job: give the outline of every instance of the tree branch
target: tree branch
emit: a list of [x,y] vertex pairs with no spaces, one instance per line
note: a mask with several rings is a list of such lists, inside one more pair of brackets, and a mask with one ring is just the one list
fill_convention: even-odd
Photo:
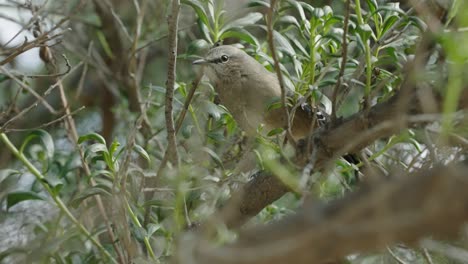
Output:
[[[251,228],[241,233],[237,242],[226,246],[218,247],[199,237],[186,236],[180,248],[179,256],[184,257],[192,256],[191,263],[247,264],[280,263],[320,263],[345,256],[354,252],[384,249],[388,245],[396,243],[417,243],[422,237],[429,236],[446,239],[455,236],[468,216],[468,194],[466,190],[468,183],[466,172],[468,167],[465,163],[450,166],[438,166],[429,170],[422,170],[412,175],[394,176],[391,181],[386,180],[374,186],[362,186],[358,191],[338,200],[328,203],[310,203],[297,213],[273,224]],[[193,250],[189,253],[185,252],[189,249]],[[182,260],[179,263],[189,263]]]

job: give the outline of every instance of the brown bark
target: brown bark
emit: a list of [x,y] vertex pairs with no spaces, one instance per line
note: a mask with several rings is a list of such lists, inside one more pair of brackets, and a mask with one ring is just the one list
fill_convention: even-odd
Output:
[[392,180],[386,180],[374,186],[362,186],[360,190],[341,199],[328,203],[310,203],[296,214],[270,225],[251,228],[242,232],[235,243],[224,246],[215,246],[191,233],[187,235],[179,248],[180,263],[188,263],[185,258],[191,256],[191,263],[245,264],[280,263],[321,263],[343,257],[354,252],[375,251],[395,243],[415,243],[425,236],[436,238],[454,238],[462,225],[468,217],[468,194],[466,190],[468,183],[466,172],[468,167],[465,163],[449,166],[440,166],[430,169],[424,169],[411,175],[393,175]]

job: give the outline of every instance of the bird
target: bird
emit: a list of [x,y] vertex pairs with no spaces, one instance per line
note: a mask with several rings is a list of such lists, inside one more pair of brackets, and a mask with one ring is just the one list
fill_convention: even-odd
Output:
[[[259,126],[263,125],[267,133],[276,128],[285,128],[289,124],[283,107],[271,108],[272,103],[278,102],[282,94],[280,85],[277,75],[269,71],[260,63],[244,51],[232,45],[219,45],[210,49],[204,58],[193,61],[193,64],[206,66],[205,73],[212,83],[223,105],[228,109],[239,126],[243,130],[250,136],[256,136]],[[315,126],[326,127],[330,122],[330,117],[326,111],[322,111],[322,107],[314,107],[306,103],[302,103],[296,109],[290,124],[292,140],[296,141],[301,140],[305,142]],[[246,156],[239,164],[235,171],[248,171],[255,165],[251,163],[252,157]],[[357,154],[352,153],[342,156],[345,160],[353,164],[360,164],[360,159]],[[294,94],[289,88],[286,92],[286,97],[291,98]],[[355,171],[355,177],[359,180],[359,171]]]
[[[220,101],[228,110],[236,121],[239,127],[249,135],[254,137],[257,133],[259,126],[263,126],[263,130],[266,133],[274,129],[287,127],[288,121],[283,106],[277,107],[271,107],[275,102],[279,102],[282,94],[280,84],[278,80],[277,75],[269,71],[260,63],[241,49],[231,45],[219,45],[210,49],[204,58],[193,61],[193,65],[202,65],[206,67],[205,73],[212,84],[219,97]],[[310,105],[302,104],[294,112],[294,116],[290,122],[291,133],[294,140],[302,139],[310,133],[314,121],[319,121],[324,118],[324,114],[320,111],[315,111]],[[286,88],[288,99],[294,94],[290,89]]]

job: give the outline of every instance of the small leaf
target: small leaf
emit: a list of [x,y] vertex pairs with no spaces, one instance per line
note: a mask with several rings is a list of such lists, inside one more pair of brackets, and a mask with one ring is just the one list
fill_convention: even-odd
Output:
[[215,131],[210,131],[207,133],[207,137],[217,142],[223,142],[225,141],[225,137],[224,136],[221,132]]
[[102,31],[98,31],[96,32],[99,42],[101,45],[106,55],[110,58],[114,59],[115,57],[105,36],[103,32]]
[[302,8],[306,11],[311,15],[314,13],[315,9],[314,7],[307,3],[300,1],[299,3],[301,4]]
[[148,224],[148,227],[147,236],[150,237],[157,231],[162,228],[160,224]]
[[150,157],[149,155],[144,148],[137,144],[134,145],[134,150],[141,156],[147,160],[149,164],[151,161]]
[[304,21],[307,20],[305,15],[304,10],[302,6],[299,1],[291,0],[287,1],[293,6],[294,6],[297,11],[298,11],[300,19],[302,20],[300,21]]
[[246,26],[255,24],[258,20],[260,20],[263,16],[262,14],[257,12],[252,12],[254,13],[250,13],[244,17],[233,21],[228,23],[223,27],[221,28],[220,33],[221,34],[228,30],[232,28],[242,28]]
[[326,5],[323,7],[324,17],[328,19],[329,18],[332,16],[333,16],[333,10],[330,6]]
[[28,192],[20,191],[18,192],[13,192],[8,194],[7,197],[7,209],[11,208],[14,205],[23,201],[32,200],[44,200],[44,198],[40,196],[40,195],[34,192]]
[[96,133],[93,132],[82,136],[78,138],[78,144],[80,144],[84,142],[84,141],[93,140],[94,140],[102,144],[106,145],[106,141],[105,140],[100,134]]
[[260,0],[252,0],[250,1],[249,1],[247,6],[250,7],[265,7],[269,8],[270,5],[269,2]]
[[357,30],[363,41],[365,44],[369,39],[372,34],[373,36],[373,31],[371,27],[367,24],[363,24],[363,25],[358,26]]
[[301,29],[300,25],[296,18],[292,16],[286,15],[287,16],[282,16],[279,20],[279,22],[289,24],[295,25],[298,29]]
[[90,176],[93,177],[97,177],[102,175],[108,178],[113,178],[113,174],[110,171],[106,170],[94,170],[91,174]]
[[370,13],[374,13],[376,10],[378,5],[376,0],[366,0],[369,7],[369,9]]
[[0,83],[2,83],[2,82],[10,79],[10,77],[8,77],[8,76],[4,74],[0,74]]
[[28,143],[33,139],[38,138],[46,151],[47,156],[50,160],[53,156],[54,152],[54,143],[52,138],[49,133],[44,130],[34,130],[29,134],[23,142],[23,143],[20,149],[20,152],[24,152],[24,150]]
[[202,23],[208,27],[210,27],[209,21],[203,6],[202,3],[196,0],[182,0],[181,3],[187,5],[188,5],[193,8],[199,19]]
[[101,143],[95,143],[87,148],[84,154],[85,159],[86,158],[91,157],[98,156],[100,159],[105,160],[105,155],[108,154],[107,147],[107,146]]
[[210,29],[208,26],[201,22],[201,20],[198,20],[198,23],[199,29],[203,35],[206,41],[210,43],[211,44],[215,44],[212,42],[214,42],[211,36]]
[[224,168],[223,163],[220,157],[212,150],[206,147],[202,147],[203,151],[204,151],[210,155],[210,156],[215,162],[219,167]]
[[197,54],[202,50],[209,48],[210,44],[204,39],[196,39],[189,44],[187,48],[187,55],[190,55]]
[[109,152],[111,156],[113,156],[117,149],[120,145],[121,144],[117,141],[113,141],[109,149]]
[[192,134],[192,131],[194,127],[193,125],[186,125],[188,126],[184,126],[182,130],[182,136],[186,139],[190,138]]
[[275,29],[273,36],[274,34],[274,39],[277,45],[277,48],[278,50],[286,52],[288,55],[293,56],[295,55],[295,53],[294,49],[285,37],[277,31]]
[[206,100],[204,103],[203,107],[206,113],[207,112],[214,120],[218,121],[221,117],[222,114],[225,113],[219,106],[210,101]]
[[397,16],[389,16],[384,22],[382,29],[381,28],[382,32],[381,35],[388,31],[400,18]]
[[229,38],[237,38],[246,42],[252,45],[257,49],[260,47],[260,43],[258,41],[251,33],[244,29],[238,28],[234,28],[223,33],[220,38],[222,39]]
[[74,207],[74,208],[78,207],[81,203],[83,201],[88,198],[96,195],[111,196],[110,190],[105,186],[100,184],[86,189],[82,192],[74,199],[70,202],[70,206]]
[[285,130],[282,128],[276,128],[268,132],[267,136],[269,137],[277,135],[282,133]]
[[11,190],[16,186],[17,186],[18,181],[18,177],[15,176],[20,174],[20,172],[15,170],[10,169],[6,169],[4,170],[0,170],[0,177],[4,177],[3,178],[0,182],[0,204],[3,199],[8,193]]

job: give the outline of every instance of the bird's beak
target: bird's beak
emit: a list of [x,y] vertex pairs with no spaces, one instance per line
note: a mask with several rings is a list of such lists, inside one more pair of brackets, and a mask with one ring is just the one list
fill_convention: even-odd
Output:
[[196,65],[203,65],[208,63],[209,62],[204,59],[200,59],[193,61],[193,63],[191,64]]

